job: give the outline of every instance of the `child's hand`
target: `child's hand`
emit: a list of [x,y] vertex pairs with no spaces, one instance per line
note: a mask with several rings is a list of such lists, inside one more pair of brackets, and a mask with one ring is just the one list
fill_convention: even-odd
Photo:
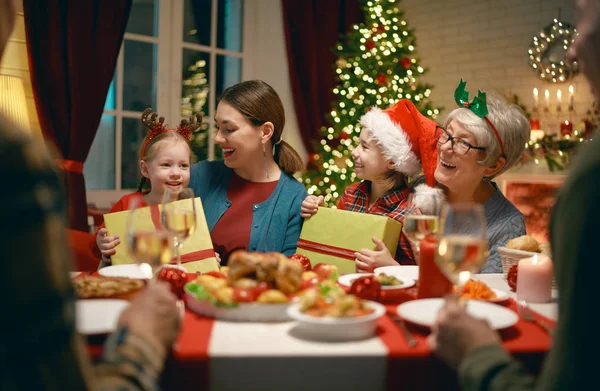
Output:
[[102,258],[106,261],[108,261],[112,255],[116,253],[115,247],[121,243],[119,236],[108,236],[108,231],[105,227],[98,230],[96,241],[97,245],[101,252]]
[[398,264],[394,258],[393,258],[383,242],[375,237],[371,237],[376,246],[376,250],[363,249],[354,254],[357,272],[363,272],[372,273],[375,268],[386,266],[397,266]]
[[318,196],[308,195],[302,203],[301,208],[301,217],[305,218],[309,218],[316,214],[319,206],[324,206],[324,200],[323,196]]

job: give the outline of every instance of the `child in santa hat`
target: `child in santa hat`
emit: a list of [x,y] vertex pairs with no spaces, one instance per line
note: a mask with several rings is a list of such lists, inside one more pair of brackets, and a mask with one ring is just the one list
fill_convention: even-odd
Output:
[[[408,196],[410,191],[407,182],[407,177],[418,175],[422,170],[429,186],[435,184],[434,174],[437,158],[435,134],[437,125],[434,121],[423,116],[410,100],[401,100],[385,111],[375,107],[360,118],[362,129],[359,145],[352,152],[356,176],[363,181],[347,187],[338,204],[338,209],[364,213],[384,215],[403,223],[408,210]],[[402,264],[415,264],[410,244],[405,236],[401,234],[395,260],[380,239],[372,237],[376,249],[363,249],[355,253],[357,271],[371,272],[377,267]],[[319,205],[323,205],[323,198],[310,195],[302,202],[301,214],[305,219],[317,213]]]

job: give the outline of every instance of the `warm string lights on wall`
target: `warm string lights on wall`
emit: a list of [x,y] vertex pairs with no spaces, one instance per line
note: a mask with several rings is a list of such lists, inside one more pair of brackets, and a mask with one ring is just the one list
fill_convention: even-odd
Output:
[[358,144],[361,130],[358,124],[359,118],[371,107],[387,108],[401,99],[410,99],[421,112],[434,119],[441,111],[429,102],[432,86],[418,82],[419,77],[426,72],[415,56],[416,48],[416,38],[397,6],[395,0],[363,0],[362,5],[365,16],[365,22],[354,26],[344,39],[335,47],[338,58],[335,71],[339,79],[337,87],[333,91],[336,98],[328,118],[332,126],[321,128],[322,137],[315,149],[317,153],[309,156],[309,167],[302,179],[309,194],[323,195],[326,203],[332,205],[346,187],[357,180],[353,169],[352,150]]
[[[560,83],[565,82],[578,73],[578,67],[577,62],[571,62],[566,59],[566,52],[569,46],[577,34],[576,29],[568,23],[554,19],[552,23],[541,30],[539,34],[533,38],[532,43],[528,51],[531,66],[537,72],[539,77],[549,83]],[[564,55],[558,56],[554,56],[557,51],[562,51]]]

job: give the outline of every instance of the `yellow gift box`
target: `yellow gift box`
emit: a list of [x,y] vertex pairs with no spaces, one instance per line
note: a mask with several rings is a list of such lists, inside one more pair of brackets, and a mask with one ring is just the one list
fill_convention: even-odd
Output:
[[[196,226],[191,236],[184,240],[181,252],[182,264],[188,272],[196,272],[219,271],[219,265],[216,259],[208,227],[200,198],[195,198]],[[113,265],[136,263],[135,260],[125,245],[127,225],[131,211],[124,211],[105,214],[104,219],[105,225],[110,235],[121,237],[121,242],[116,248],[116,253],[110,257]],[[155,205],[137,209],[133,224],[136,230],[144,231],[163,230],[160,220],[162,205]],[[191,198],[173,202],[180,203],[191,202]],[[176,263],[176,257],[171,263]]]
[[320,207],[317,213],[310,218],[305,220],[303,226],[297,248],[297,253],[306,255],[310,260],[313,266],[318,263],[323,263],[336,265],[342,274],[355,273],[354,253],[364,248],[375,250],[376,246],[371,238],[376,237],[383,241],[390,253],[395,256],[402,227],[401,223],[386,216],[354,212]]

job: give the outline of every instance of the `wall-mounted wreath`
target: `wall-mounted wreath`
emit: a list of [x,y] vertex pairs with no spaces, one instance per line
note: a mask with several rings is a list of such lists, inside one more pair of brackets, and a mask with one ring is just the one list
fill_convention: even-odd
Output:
[[577,34],[576,30],[571,24],[554,19],[552,23],[544,28],[537,36],[533,37],[532,44],[528,51],[531,66],[538,74],[540,78],[550,83],[562,83],[574,77],[578,72],[578,66],[576,62],[571,62],[567,60],[566,55],[569,46]]

